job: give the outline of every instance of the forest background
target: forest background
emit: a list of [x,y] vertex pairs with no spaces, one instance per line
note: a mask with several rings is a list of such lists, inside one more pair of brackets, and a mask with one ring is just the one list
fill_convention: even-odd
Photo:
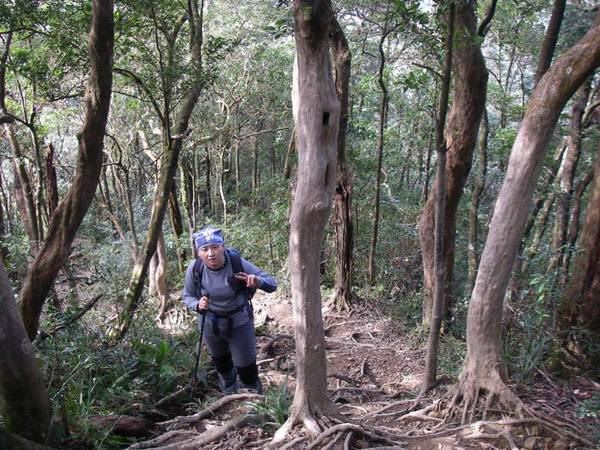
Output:
[[[114,49],[111,75],[97,71],[87,47],[92,11],[90,2],[0,2],[0,79],[3,137],[0,143],[0,244],[3,262],[27,332],[34,341],[50,401],[79,439],[98,445],[117,445],[86,423],[87,416],[116,412],[148,395],[159,397],[172,391],[193,367],[193,329],[177,304],[185,267],[192,257],[190,234],[208,222],[224,228],[228,244],[280,280],[282,299],[291,294],[288,254],[290,209],[296,164],[291,89],[295,50],[293,15],[288,1],[121,1],[114,4]],[[422,250],[433,245],[433,234],[418,234],[435,179],[436,143],[444,76],[446,8],[426,2],[343,1],[333,4],[352,56],[345,148],[346,191],[336,191],[335,201],[350,196],[350,265],[340,264],[339,225],[334,215],[325,233],[320,257],[322,297],[339,310],[374,304],[425,347],[434,291]],[[597,75],[591,75],[562,110],[536,177],[534,196],[503,306],[502,348],[512,381],[526,384],[543,369],[559,377],[581,374],[599,378],[598,299],[589,287],[587,307],[573,294],[580,255],[597,252],[598,239],[584,242],[583,224],[598,209],[600,85]],[[465,354],[467,311],[496,198],[504,180],[511,151],[531,95],[543,71],[539,61],[563,54],[591,28],[599,8],[591,2],[507,1],[475,6],[479,34],[470,37],[483,54],[488,76],[482,120],[467,127],[479,131],[462,196],[457,197],[456,228],[446,289],[442,346],[441,374],[457,377]],[[112,92],[101,153],[91,154],[103,126],[102,109],[84,99],[91,66],[98,78],[97,93]],[[551,21],[562,3],[560,32],[551,55],[543,55]],[[580,403],[580,417],[598,417],[600,394],[596,393]],[[164,327],[186,321],[185,333],[166,337]],[[89,207],[74,200],[76,192],[89,192]],[[585,270],[598,278],[600,262]],[[450,109],[457,95],[451,89]]]

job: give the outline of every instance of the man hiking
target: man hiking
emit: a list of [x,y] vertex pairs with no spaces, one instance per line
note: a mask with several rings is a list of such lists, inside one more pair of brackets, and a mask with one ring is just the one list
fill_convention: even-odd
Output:
[[[239,388],[263,393],[256,363],[256,339],[252,308],[250,300],[257,288],[269,293],[276,291],[277,283],[274,278],[240,256],[236,251],[226,248],[222,230],[208,225],[193,236],[197,259],[189,265],[186,272],[182,298],[188,309],[198,313],[198,322],[208,349],[216,369],[220,388],[226,394],[236,393]],[[206,326],[200,327],[203,320]]]

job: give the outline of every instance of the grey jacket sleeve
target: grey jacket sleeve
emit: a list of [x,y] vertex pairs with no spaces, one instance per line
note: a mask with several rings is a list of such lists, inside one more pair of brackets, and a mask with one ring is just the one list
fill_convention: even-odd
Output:
[[260,289],[268,293],[274,292],[277,288],[277,281],[273,277],[257,267],[253,264],[246,260],[242,258],[241,262],[243,270],[247,273],[255,275],[260,279],[259,288]]
[[194,262],[192,262],[188,267],[186,271],[183,290],[182,295],[182,299],[185,304],[190,311],[197,312],[197,307],[199,300],[194,283],[194,278],[193,274]]

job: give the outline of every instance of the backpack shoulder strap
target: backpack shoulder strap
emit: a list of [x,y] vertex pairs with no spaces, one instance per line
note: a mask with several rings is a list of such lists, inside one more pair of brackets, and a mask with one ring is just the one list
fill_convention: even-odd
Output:
[[197,257],[194,263],[193,272],[194,285],[196,290],[196,295],[201,296],[202,294],[202,276],[204,267],[204,263],[202,262],[201,258]]
[[239,252],[234,249],[227,248],[227,252],[229,257],[229,259],[232,265],[232,270],[234,274],[241,272],[243,272],[243,269],[241,261],[241,256]]
[[[227,252],[232,266],[232,271],[234,275],[240,272],[244,272],[242,265],[240,253],[234,249],[227,248]],[[256,291],[256,289],[250,289],[244,287],[243,290],[246,294],[247,300],[250,302]]]

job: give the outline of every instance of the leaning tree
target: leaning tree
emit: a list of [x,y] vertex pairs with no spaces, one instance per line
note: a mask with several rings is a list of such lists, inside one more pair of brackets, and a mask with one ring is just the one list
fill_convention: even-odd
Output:
[[533,192],[544,154],[561,111],[568,100],[585,80],[600,64],[600,13],[589,31],[572,47],[554,62],[540,80],[529,99],[523,120],[512,148],[505,178],[498,197],[489,229],[468,311],[467,322],[467,352],[452,406],[463,405],[463,422],[465,412],[474,410],[480,398],[487,394],[488,406],[496,402],[511,408],[521,409],[524,405],[505,383],[506,376],[501,343],[502,306],[512,267],[526,223]]
[[20,292],[20,307],[22,318],[30,338],[35,338],[39,327],[39,318],[47,295],[51,288],[57,274],[68,258],[72,244],[78,229],[93,199],[99,180],[103,158],[103,144],[111,97],[114,29],[112,0],[94,0],[92,22],[89,38],[89,48],[91,69],[85,101],[86,113],[82,129],[77,137],[79,146],[76,172],[70,188],[66,195],[51,217],[46,236],[41,247],[29,269]]

